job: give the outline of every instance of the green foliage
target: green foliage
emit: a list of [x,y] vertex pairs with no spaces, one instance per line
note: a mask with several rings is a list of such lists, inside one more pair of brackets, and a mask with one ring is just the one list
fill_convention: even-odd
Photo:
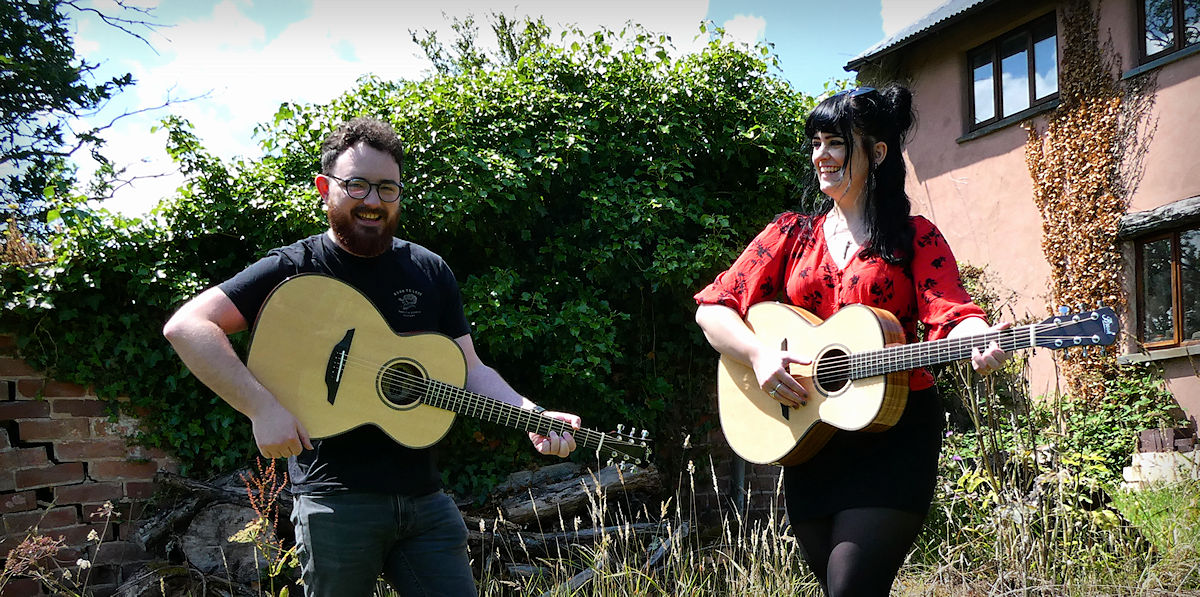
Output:
[[[801,127],[813,101],[768,72],[769,52],[728,43],[718,30],[704,52],[673,58],[666,38],[631,26],[624,31],[568,32],[553,44],[542,27],[506,24],[508,54],[468,68],[449,69],[420,82],[368,79],[327,105],[282,105],[274,120],[256,129],[267,157],[229,164],[208,153],[181,119],[166,120],[170,151],[188,176],[188,183],[144,223],[102,212],[62,210],[53,268],[5,271],[6,328],[17,332],[32,363],[66,379],[93,384],[104,398],[127,394],[144,419],[144,441],[175,451],[194,474],[228,468],[253,449],[243,420],[188,375],[157,332],[173,308],[202,289],[228,278],[268,250],[325,228],[311,176],[318,170],[318,144],[335,125],[355,115],[376,115],[392,122],[407,144],[401,235],[445,256],[459,280],[478,349],[516,388],[551,409],[579,412],[589,427],[614,428],[618,422],[653,430],[664,458],[710,406],[713,355],[693,323],[691,295],[710,280],[775,213],[797,206],[810,173]],[[535,457],[522,434],[463,421],[440,447],[448,485],[460,494],[479,495],[504,475]]]
[[[103,81],[93,81],[96,65],[76,55],[66,10],[84,10],[64,0],[18,0],[0,3],[0,116],[0,188],[0,221],[15,220],[27,236],[38,242],[46,240],[45,212],[50,206],[44,199],[44,190],[51,186],[63,193],[74,179],[74,169],[66,159],[84,147],[90,148],[94,157],[111,174],[112,168],[97,150],[104,143],[99,134],[103,127],[87,129],[72,120],[89,115],[133,83],[132,75],[126,74]],[[115,15],[104,15],[107,22],[135,35],[124,26],[150,24]],[[113,11],[143,10],[121,6]]]

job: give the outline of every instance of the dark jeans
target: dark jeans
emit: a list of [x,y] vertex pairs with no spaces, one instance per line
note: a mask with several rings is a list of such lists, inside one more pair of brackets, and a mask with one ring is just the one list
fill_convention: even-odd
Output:
[[292,515],[306,596],[370,596],[381,573],[402,597],[422,596],[470,597],[477,594],[467,552],[467,529],[459,511],[449,496],[440,491],[421,497],[363,493],[296,496]]

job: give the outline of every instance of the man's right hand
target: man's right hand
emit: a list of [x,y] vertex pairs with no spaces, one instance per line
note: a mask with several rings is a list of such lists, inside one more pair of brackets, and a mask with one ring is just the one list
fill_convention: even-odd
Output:
[[272,406],[267,408],[251,417],[254,438],[261,454],[268,458],[286,458],[298,455],[304,449],[313,449],[307,430],[288,410],[277,402]]

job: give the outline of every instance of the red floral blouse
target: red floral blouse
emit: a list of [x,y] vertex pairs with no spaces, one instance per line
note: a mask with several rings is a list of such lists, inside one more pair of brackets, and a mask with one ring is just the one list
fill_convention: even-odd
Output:
[[[903,266],[890,264],[875,256],[864,258],[856,253],[844,269],[839,268],[830,254],[823,232],[824,215],[814,218],[810,233],[801,238],[805,216],[790,212],[779,216],[760,233],[728,270],[718,275],[715,281],[694,296],[698,304],[722,304],[734,309],[744,316],[751,305],[761,301],[779,300],[805,309],[825,320],[845,305],[862,304],[887,310],[897,317],[909,343],[916,341],[916,321],[927,325],[926,340],[943,339],[958,322],[972,316],[985,317],[983,310],[972,302],[961,282],[956,261],[945,239],[931,222],[919,215],[909,218],[915,230],[910,276]],[[935,383],[932,375],[923,368],[912,371],[909,389],[916,391],[931,387]]]

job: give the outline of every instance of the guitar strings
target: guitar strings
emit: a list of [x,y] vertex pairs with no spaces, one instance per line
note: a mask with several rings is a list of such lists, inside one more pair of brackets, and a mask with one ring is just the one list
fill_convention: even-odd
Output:
[[[1030,328],[1040,340],[1070,340],[1077,335],[1048,335],[1052,330],[1077,325],[1078,321],[1066,320],[994,331],[963,338],[947,338],[935,341],[918,343],[835,356],[820,360],[813,374],[852,378],[871,377],[882,374],[873,371],[880,365],[899,362],[910,366],[900,367],[896,371],[914,368],[920,365],[926,358],[949,353],[968,353],[960,358],[966,358],[971,349],[981,345],[985,347],[994,340],[1007,352],[1033,346],[1028,344]],[[899,356],[883,356],[890,351],[898,352]],[[862,372],[859,377],[854,376],[855,371]]]
[[[583,427],[576,429],[564,421],[546,416],[494,399],[485,397],[444,382],[409,373],[384,370],[379,377],[391,387],[404,391],[415,392],[420,403],[441,408],[438,404],[450,404],[455,396],[468,405],[460,410],[448,408],[443,409],[503,424],[499,416],[509,420],[515,419],[525,425],[525,431],[539,431],[528,427],[539,423],[558,433],[569,432],[586,447],[594,449],[603,446],[637,446],[619,436],[612,436]],[[367,359],[346,355],[343,364],[346,368],[354,368],[366,371],[378,370],[385,365]]]

